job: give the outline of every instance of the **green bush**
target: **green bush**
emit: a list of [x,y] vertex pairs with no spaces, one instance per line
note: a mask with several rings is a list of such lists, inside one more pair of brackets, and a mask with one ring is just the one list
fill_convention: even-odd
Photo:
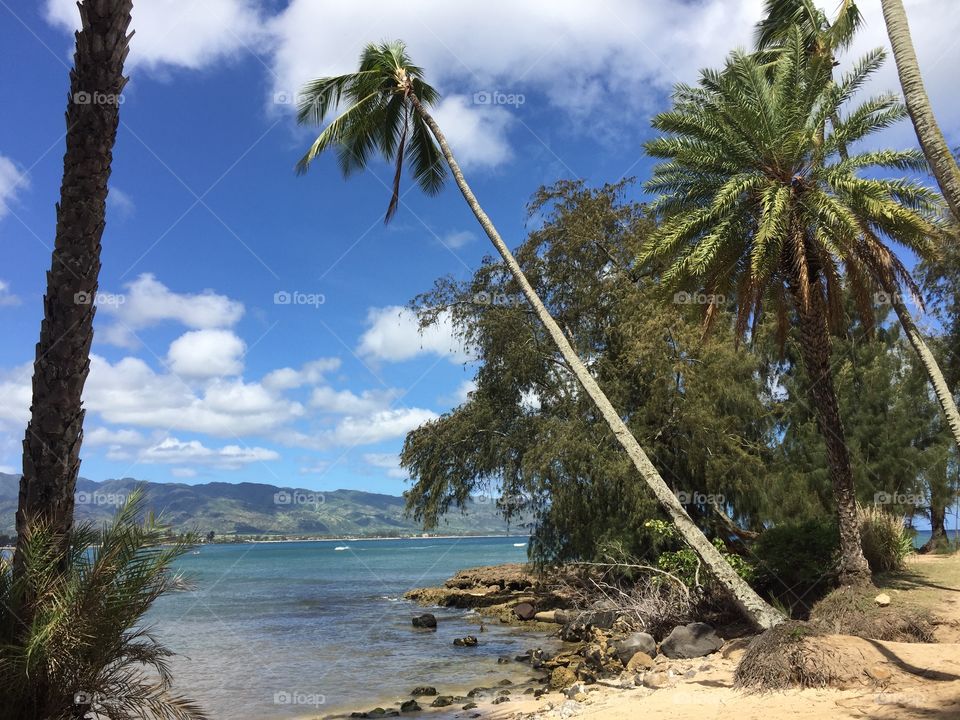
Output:
[[912,536],[905,526],[903,517],[890,514],[875,506],[858,509],[862,545],[864,554],[873,573],[902,569],[906,557],[914,551]]
[[834,522],[819,519],[795,523],[785,523],[769,529],[762,533],[753,548],[756,557],[755,586],[794,615],[804,616],[816,601],[830,590],[839,543],[838,531]]

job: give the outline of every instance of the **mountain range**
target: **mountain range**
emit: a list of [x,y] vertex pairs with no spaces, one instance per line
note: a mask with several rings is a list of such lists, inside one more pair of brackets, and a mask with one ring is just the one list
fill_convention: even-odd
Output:
[[[145,490],[149,508],[162,515],[164,522],[176,530],[196,530],[204,534],[212,531],[217,535],[270,535],[334,537],[417,535],[423,529],[404,513],[404,497],[344,489],[325,492],[255,483],[235,483],[213,482],[204,484],[156,483],[127,478],[98,482],[82,478],[77,481],[75,514],[78,521],[91,520],[99,523],[110,518],[118,505],[134,488],[141,486]],[[435,532],[450,535],[518,533],[523,527],[514,522],[510,526],[497,514],[495,504],[480,497],[469,504],[464,514],[453,512]],[[20,475],[0,473],[0,534],[14,535]]]

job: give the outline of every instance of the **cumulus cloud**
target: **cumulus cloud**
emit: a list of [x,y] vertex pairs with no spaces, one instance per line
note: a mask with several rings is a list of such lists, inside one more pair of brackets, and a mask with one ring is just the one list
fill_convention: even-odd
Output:
[[259,447],[242,447],[238,445],[228,445],[218,448],[208,448],[198,440],[184,441],[169,436],[160,442],[145,449],[137,455],[138,462],[154,464],[201,464],[223,469],[238,469],[246,465],[279,459],[279,454],[275,450]]
[[458,249],[463,247],[472,242],[476,237],[474,233],[470,231],[454,231],[443,236],[442,241],[443,244],[452,249]]
[[0,373],[0,428],[10,431],[25,428],[30,416],[30,406],[32,397],[31,382],[33,370],[33,363],[29,362]]
[[399,459],[397,455],[393,453],[368,453],[363,455],[364,461],[369,465],[377,469],[385,470],[388,477],[400,479],[406,479],[409,475],[399,465]]
[[186,378],[207,378],[239,375],[243,369],[243,357],[246,351],[246,343],[230,330],[197,330],[186,333],[171,343],[168,353],[168,362],[173,373]]
[[433,113],[457,158],[458,162],[465,168],[496,167],[510,159],[512,153],[506,136],[512,121],[509,111],[501,107],[472,105],[468,96],[454,95],[442,99]]
[[[127,68],[142,67],[153,69],[176,67],[196,70],[222,59],[237,55],[243,50],[261,42],[264,36],[262,22],[256,3],[251,0],[208,0],[186,4],[177,0],[151,0],[134,5],[131,27],[136,33],[131,45]],[[71,32],[79,27],[79,15],[74,0],[47,0],[46,11],[48,21]]]
[[27,184],[27,178],[25,174],[21,173],[15,163],[10,159],[0,154],[0,218],[3,218],[9,211],[9,204],[14,200],[16,192]]
[[322,411],[340,414],[367,414],[388,408],[402,393],[398,390],[389,389],[383,390],[371,390],[363,391],[358,395],[349,390],[337,390],[328,386],[322,386],[314,389],[311,396],[310,405]]
[[0,280],[0,307],[9,306],[15,306],[20,304],[21,302],[20,298],[11,292],[9,285],[6,281]]
[[432,354],[449,357],[451,362],[459,363],[469,358],[462,342],[455,335],[449,314],[442,314],[437,322],[421,332],[415,312],[401,305],[370,309],[367,319],[368,328],[361,337],[358,348],[358,354],[372,359],[392,362],[408,360],[422,354]]
[[285,431],[277,436],[277,441],[286,445],[317,450],[326,450],[336,447],[357,447],[405,437],[408,432],[438,417],[436,413],[428,409],[412,407],[414,408],[397,408],[380,410],[369,414],[343,417],[331,428],[311,433],[305,433],[297,431]]
[[140,432],[130,429],[111,429],[103,427],[95,427],[84,431],[84,444],[90,446],[127,447],[133,447],[145,445],[148,441]]
[[134,347],[138,344],[132,333],[166,322],[174,322],[192,329],[209,329],[233,327],[244,314],[244,307],[242,303],[208,290],[195,294],[174,292],[148,272],[124,285],[123,292],[111,294],[119,301],[100,304],[100,311],[115,320],[97,336],[106,342],[123,347]]
[[340,358],[328,357],[308,362],[298,369],[286,367],[272,371],[264,377],[262,382],[265,387],[274,390],[287,390],[309,385],[314,385],[322,381],[327,373],[334,372],[340,368],[341,362]]

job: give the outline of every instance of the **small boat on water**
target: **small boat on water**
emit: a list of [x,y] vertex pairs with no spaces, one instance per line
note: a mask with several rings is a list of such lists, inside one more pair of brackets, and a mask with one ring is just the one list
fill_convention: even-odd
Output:
[[526,547],[527,543],[514,543],[513,546],[516,547]]
[[338,546],[333,549],[336,551],[342,551],[350,549],[350,547],[348,546]]

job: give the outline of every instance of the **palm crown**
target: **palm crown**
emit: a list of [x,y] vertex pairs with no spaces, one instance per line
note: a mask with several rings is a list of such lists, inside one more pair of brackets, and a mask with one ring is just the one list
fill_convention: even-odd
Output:
[[750,315],[757,319],[764,304],[772,302],[785,326],[789,296],[806,305],[811,284],[824,282],[827,304],[834,319],[839,318],[841,275],[844,268],[861,310],[870,314],[871,279],[886,271],[913,288],[908,272],[880,238],[891,239],[922,256],[931,251],[939,205],[937,193],[911,180],[866,177],[861,173],[878,169],[921,170],[926,166],[919,151],[862,151],[843,160],[838,152],[902,118],[906,112],[891,94],[869,99],[841,118],[841,110],[885,59],[881,49],[871,52],[835,84],[824,85],[821,63],[832,61],[806,52],[805,35],[795,27],[772,65],[763,65],[759,58],[742,52],[733,53],[722,72],[704,71],[698,87],[677,86],[673,110],[656,115],[653,125],[666,134],[646,144],[649,154],[662,159],[645,188],[659,195],[652,209],[663,221],[642,253],[642,260],[665,262],[664,281],[669,284],[695,283],[710,293],[735,297],[738,303],[738,330],[745,332]]
[[347,108],[324,128],[297,165],[297,172],[304,173],[313,160],[328,148],[336,148],[340,167],[345,176],[364,168],[376,153],[395,165],[391,199],[385,218],[387,223],[396,212],[400,199],[399,188],[405,158],[409,155],[416,183],[428,194],[437,194],[446,178],[446,165],[419,109],[437,103],[440,94],[423,80],[423,70],[413,64],[402,41],[367,45],[361,53],[358,72],[313,80],[304,86],[298,104],[298,123],[322,125],[329,115],[345,104]]

